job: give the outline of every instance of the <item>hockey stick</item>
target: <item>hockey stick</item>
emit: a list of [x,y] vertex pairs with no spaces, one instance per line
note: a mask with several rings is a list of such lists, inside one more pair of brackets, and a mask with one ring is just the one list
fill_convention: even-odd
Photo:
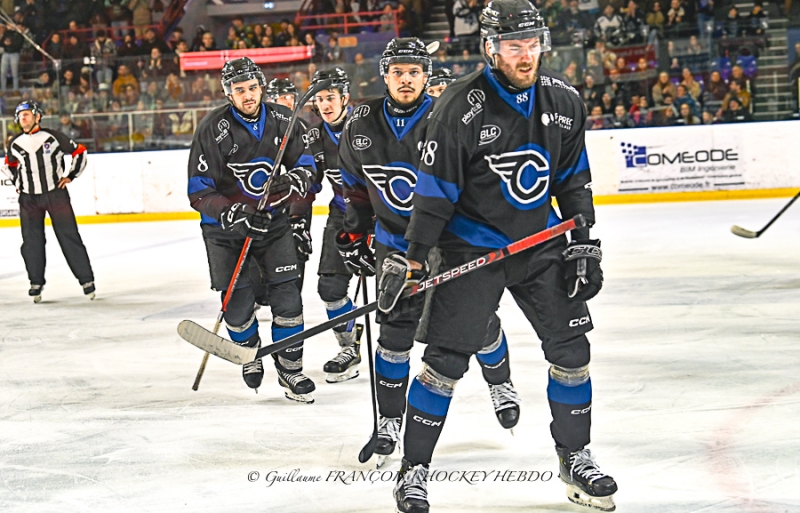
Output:
[[[188,342],[208,352],[234,363],[241,364],[264,357],[287,348],[299,342],[324,332],[338,325],[377,310],[377,300],[311,328],[259,349],[243,347],[209,332],[192,321],[185,320],[179,324],[178,331],[181,337]],[[574,229],[586,226],[585,218],[579,214],[569,220],[525,238],[428,279],[403,292],[401,298],[409,297],[471,272],[552,239]]]
[[[332,78],[320,82],[314,87],[310,87],[295,105],[285,133],[283,137],[269,177],[262,189],[262,196],[257,206],[257,210],[261,211],[266,208],[271,184],[273,180],[280,172],[280,168],[286,149],[288,140],[293,128],[297,121],[300,111],[310,98],[320,91],[330,89],[333,83]],[[252,237],[247,237],[244,243],[227,291],[213,329],[213,335],[218,332],[229,302],[242,270],[252,242]],[[208,360],[208,353],[206,353],[199,368],[191,390],[197,391]]]
[[731,230],[734,235],[746,238],[758,238],[797,200],[800,195],[800,191],[764,226],[764,227],[756,232],[745,229],[737,225],[732,226]]
[[[364,463],[372,457],[377,443],[378,429],[378,421],[375,370],[373,356],[373,350],[371,334],[371,325],[368,313],[365,316],[365,324],[369,365],[370,389],[373,414],[373,433],[366,445],[362,449],[358,456],[359,463]],[[365,274],[361,274],[361,278],[365,283],[363,290],[363,300],[365,305],[369,304]]]

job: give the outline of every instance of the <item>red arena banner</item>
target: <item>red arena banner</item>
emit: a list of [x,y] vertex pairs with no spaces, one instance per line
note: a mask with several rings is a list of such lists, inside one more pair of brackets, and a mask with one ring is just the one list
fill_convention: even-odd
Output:
[[313,54],[313,46],[299,46],[297,47],[281,47],[257,49],[228,50],[200,52],[185,52],[180,55],[180,65],[182,70],[207,70],[211,69],[220,70],[227,61],[242,57],[248,57],[258,64],[269,64],[280,63],[310,59]]

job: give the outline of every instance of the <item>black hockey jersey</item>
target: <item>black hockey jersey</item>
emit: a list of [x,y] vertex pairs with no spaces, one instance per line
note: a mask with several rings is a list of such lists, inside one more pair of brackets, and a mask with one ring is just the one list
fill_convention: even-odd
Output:
[[[194,134],[188,165],[188,190],[191,206],[201,213],[201,224],[219,226],[219,219],[223,210],[234,203],[243,202],[256,207],[262,195],[261,190],[271,174],[275,158],[291,117],[291,110],[279,105],[262,103],[259,119],[252,123],[245,119],[229,105],[219,107],[203,118]],[[300,166],[315,170],[313,158],[306,150],[303,130],[298,122],[289,137],[282,163],[289,168]],[[273,212],[273,222],[284,212],[282,207],[279,212]]]
[[528,90],[513,95],[506,91],[487,67],[456,82],[446,89],[433,110],[421,156],[419,176],[413,201],[414,211],[406,238],[423,246],[439,246],[446,249],[499,248],[561,222],[551,205],[551,196],[556,198],[562,215],[566,218],[581,212],[593,225],[594,213],[591,191],[591,178],[584,140],[586,112],[578,92],[561,77],[546,69],[541,69],[538,81]]
[[338,146],[344,125],[344,121],[335,127],[330,127],[326,122],[322,121],[313,126],[306,132],[307,142],[318,172],[317,179],[318,187],[314,192],[321,190],[321,184],[323,177],[327,179],[331,185],[334,195],[329,205],[330,209],[337,209],[345,213],[346,208],[344,200],[341,173],[339,167]]
[[373,214],[378,218],[375,227],[375,240],[382,244],[406,252],[408,245],[404,238],[412,208],[412,201],[417,180],[420,152],[424,139],[433,102],[426,94],[421,104],[410,117],[391,117],[386,108],[386,97],[369,100],[354,108],[347,120],[339,143],[339,161],[346,205],[344,230],[351,233],[364,233],[371,229]]

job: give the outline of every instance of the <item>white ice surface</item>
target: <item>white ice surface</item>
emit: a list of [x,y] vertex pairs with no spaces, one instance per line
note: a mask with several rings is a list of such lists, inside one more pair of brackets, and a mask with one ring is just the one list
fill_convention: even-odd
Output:
[[[372,431],[366,362],[358,379],[336,385],[325,384],[321,365],[339,349],[330,333],[306,342],[306,373],[318,383],[315,405],[287,402],[270,366],[258,396],[244,386],[239,367],[212,357],[198,393],[190,389],[202,354],[175,334],[178,321],[190,318],[211,328],[219,306],[218,295],[209,290],[206,257],[196,222],[87,225],[80,227],[95,269],[98,299],[88,302],[67,267],[49,227],[47,283],[41,305],[29,301],[18,228],[0,229],[0,512],[393,512],[392,483],[355,482],[348,485],[328,480],[332,473],[372,469],[355,458]],[[618,480],[617,511],[670,513],[709,512],[777,513],[800,511],[800,269],[800,207],[792,208],[758,240],[740,239],[729,232],[732,223],[758,230],[787,201],[783,199],[599,207],[596,234],[603,239],[605,288],[591,304],[596,329],[593,333],[593,449],[601,466]],[[523,399],[521,420],[513,436],[501,429],[492,412],[487,390],[475,363],[459,385],[432,466],[442,471],[494,471],[489,480],[475,484],[440,482],[428,486],[433,512],[589,511],[567,502],[559,479],[530,483],[494,481],[498,471],[556,471],[545,391],[547,370],[537,339],[512,301],[505,296],[500,313],[510,342],[512,377]],[[307,327],[325,320],[324,307],[317,297],[313,260],[303,294]],[[322,482],[266,484],[270,470],[283,475],[295,469]],[[262,336],[268,337],[269,314],[261,310]],[[412,356],[412,375],[420,369],[419,347]],[[323,218],[314,219],[315,241],[319,241]],[[248,482],[250,472],[259,472],[258,482]],[[397,456],[385,468],[397,470]]]

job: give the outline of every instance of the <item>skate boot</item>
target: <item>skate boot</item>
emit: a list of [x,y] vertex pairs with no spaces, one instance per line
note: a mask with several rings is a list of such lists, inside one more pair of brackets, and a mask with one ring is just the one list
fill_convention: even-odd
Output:
[[89,282],[81,285],[83,289],[84,293],[90,300],[94,300],[96,296],[95,293],[95,287],[94,282]]
[[385,462],[388,457],[394,453],[395,449],[399,443],[402,422],[402,418],[389,418],[380,416],[379,420],[377,440],[375,448],[375,453],[377,456],[377,468],[380,468]]
[[520,412],[520,400],[516,391],[513,386],[510,380],[498,385],[489,384],[489,388],[492,401],[496,416],[502,427],[506,429],[510,429],[513,435],[513,428],[518,423]]
[[427,478],[429,470],[427,465],[420,464],[416,465],[412,465],[409,461],[403,459],[394,490],[394,495],[396,502],[396,511],[399,513],[428,513],[429,509],[429,504],[427,498]]
[[560,469],[560,479],[567,484],[567,497],[573,503],[606,511],[615,511],[613,495],[617,490],[617,485],[613,478],[603,473],[594,460],[589,449],[585,448],[571,453],[566,447],[556,446],[556,451],[559,457]]
[[42,295],[43,285],[31,284],[30,288],[28,292],[29,296],[32,297],[34,303],[39,303],[42,298],[41,293]]
[[302,368],[301,363],[298,370],[289,370],[284,367],[276,356],[275,365],[279,380],[279,384],[286,389],[285,394],[286,398],[303,403],[312,404],[314,400],[311,394],[315,389],[315,385],[311,379],[304,375],[300,369]]
[[257,390],[261,385],[264,374],[262,361],[260,358],[251,362],[245,363],[242,367],[242,372],[243,378],[248,387]]
[[361,361],[360,350],[360,340],[363,328],[363,325],[356,325],[356,341],[341,348],[339,354],[329,361],[325,363],[323,370],[327,373],[326,383],[336,383],[349,380],[359,376],[358,365]]

